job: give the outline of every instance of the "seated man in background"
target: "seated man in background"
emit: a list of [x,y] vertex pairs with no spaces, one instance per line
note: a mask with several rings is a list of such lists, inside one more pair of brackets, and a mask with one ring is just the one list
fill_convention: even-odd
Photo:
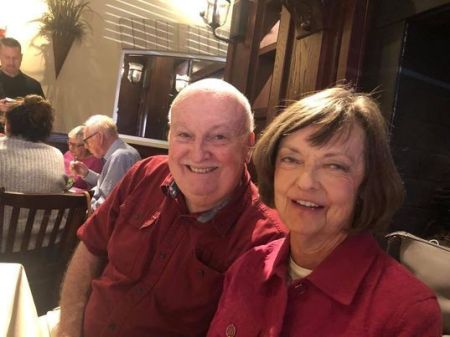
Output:
[[84,135],[83,141],[90,152],[97,158],[106,160],[100,174],[88,168],[86,164],[79,160],[74,160],[71,164],[72,173],[79,176],[91,186],[95,186],[93,196],[91,202],[94,210],[101,204],[119,181],[125,174],[132,165],[141,159],[137,150],[127,144],[119,138],[116,125],[110,117],[103,115],[93,115],[85,122]]
[[251,248],[285,235],[285,230],[275,212],[263,204],[246,168],[251,156],[251,149],[254,144],[254,123],[249,102],[236,88],[221,80],[207,79],[192,84],[180,92],[173,102],[169,115],[169,155],[148,158],[134,165],[104,203],[77,232],[81,241],[69,265],[63,286],[61,300],[61,318],[58,331],[58,336],[93,337],[108,335],[142,337],[146,336],[183,337],[205,336],[221,293],[224,273],[235,259]]
[[[76,160],[83,162],[89,169],[97,173],[101,172],[103,165],[102,160],[93,156],[92,155],[85,146],[83,141],[84,135],[84,126],[77,126],[71,130],[68,134],[68,151],[64,154],[64,158],[65,172],[70,178],[72,174],[71,167],[71,163]],[[93,187],[88,185],[80,176],[75,177],[73,182],[72,187],[80,189],[87,190]]]

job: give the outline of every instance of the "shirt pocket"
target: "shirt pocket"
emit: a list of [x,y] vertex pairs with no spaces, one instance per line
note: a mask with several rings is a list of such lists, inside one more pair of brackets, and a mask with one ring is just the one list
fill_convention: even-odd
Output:
[[116,226],[112,234],[108,244],[108,253],[109,263],[112,270],[112,278],[116,281],[127,283],[131,283],[140,279],[145,269],[149,265],[153,247],[150,242],[150,237],[152,232],[160,220],[160,211],[156,211],[146,216],[134,213],[130,213],[119,216]]

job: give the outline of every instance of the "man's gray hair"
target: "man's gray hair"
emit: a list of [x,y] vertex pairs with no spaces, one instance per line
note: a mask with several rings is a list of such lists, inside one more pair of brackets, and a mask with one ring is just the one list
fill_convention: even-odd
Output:
[[106,134],[115,137],[119,136],[118,135],[117,127],[114,121],[111,117],[104,115],[97,114],[92,116],[88,118],[84,124],[87,127],[93,128],[97,131],[101,131]]
[[21,45],[19,41],[13,38],[7,37],[0,39],[0,47],[3,46],[11,48],[18,48],[21,53]]
[[215,94],[222,97],[227,96],[234,99],[237,105],[236,109],[243,113],[245,117],[245,130],[250,133],[254,130],[254,119],[250,104],[248,100],[237,88],[225,81],[218,79],[209,78],[200,80],[189,85],[180,92],[173,101],[169,110],[168,116],[169,126],[171,121],[171,112],[174,106],[188,96],[201,92]]

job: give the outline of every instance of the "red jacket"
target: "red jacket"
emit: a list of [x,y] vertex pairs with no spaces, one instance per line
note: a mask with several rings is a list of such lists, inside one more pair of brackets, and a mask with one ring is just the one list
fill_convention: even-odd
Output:
[[434,294],[408,271],[380,249],[374,239],[367,232],[349,237],[340,245],[315,269],[305,278],[292,282],[288,279],[289,239],[281,239],[250,251],[237,260],[227,273],[222,297],[216,314],[209,330],[208,337],[273,337],[277,336],[302,337],[437,337],[442,335],[442,324],[440,310]]

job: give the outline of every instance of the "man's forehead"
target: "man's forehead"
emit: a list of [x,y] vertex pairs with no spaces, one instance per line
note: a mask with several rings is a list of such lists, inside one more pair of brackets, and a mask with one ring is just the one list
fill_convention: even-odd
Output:
[[18,47],[0,46],[0,53],[7,54],[14,54],[18,56],[20,56],[20,51]]

